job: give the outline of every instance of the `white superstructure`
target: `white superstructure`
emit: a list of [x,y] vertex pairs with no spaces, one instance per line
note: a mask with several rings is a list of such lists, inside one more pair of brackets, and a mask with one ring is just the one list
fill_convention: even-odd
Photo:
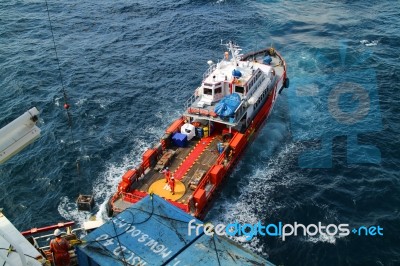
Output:
[[[254,54],[254,56],[246,56],[240,55],[241,48],[231,43],[226,44],[228,51],[222,60],[215,64],[211,61],[207,61],[210,66],[203,76],[203,80],[201,84],[186,104],[186,111],[184,115],[193,119],[205,119],[209,121],[222,123],[239,130],[248,127],[254,117],[269,96],[273,97],[273,103],[278,93],[271,93],[277,88],[282,88],[284,80],[283,78],[284,68],[282,65],[281,58],[277,56],[275,51],[272,47],[260,54]],[[226,97],[235,93],[240,96],[240,103],[233,114],[226,116],[218,115],[216,110],[219,102]]]

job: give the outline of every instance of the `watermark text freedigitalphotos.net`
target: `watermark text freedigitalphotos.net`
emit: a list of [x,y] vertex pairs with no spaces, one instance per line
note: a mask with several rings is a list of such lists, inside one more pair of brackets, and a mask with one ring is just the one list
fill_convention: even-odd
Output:
[[197,223],[195,219],[192,219],[188,224],[188,234],[190,237],[193,233],[197,236],[204,232],[205,235],[212,236],[216,234],[220,236],[226,235],[227,236],[244,236],[248,242],[256,236],[270,236],[281,237],[282,241],[284,241],[290,236],[314,236],[318,234],[320,235],[337,236],[347,236],[352,233],[359,236],[383,236],[383,229],[380,225],[374,226],[360,226],[356,228],[351,228],[349,224],[340,224],[338,225],[334,224],[322,225],[321,221],[316,224],[310,224],[306,225],[295,222],[292,224],[284,224],[281,222],[264,225],[260,221],[254,224],[245,223],[243,224],[237,222],[231,223],[227,225],[221,224],[214,225],[210,223],[203,224],[201,223]]

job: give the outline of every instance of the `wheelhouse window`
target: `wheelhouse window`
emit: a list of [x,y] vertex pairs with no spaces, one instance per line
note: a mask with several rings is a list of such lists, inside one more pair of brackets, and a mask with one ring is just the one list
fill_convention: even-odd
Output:
[[253,87],[254,81],[254,79],[252,79],[249,84],[249,90]]
[[255,80],[259,80],[258,79],[261,75],[261,71],[258,71],[256,75]]
[[222,93],[222,88],[220,87],[216,88],[215,89],[215,94],[218,94]]
[[212,89],[210,88],[204,88],[204,94],[207,95],[212,95]]
[[236,93],[240,93],[244,94],[244,87],[240,86],[235,86],[235,91]]

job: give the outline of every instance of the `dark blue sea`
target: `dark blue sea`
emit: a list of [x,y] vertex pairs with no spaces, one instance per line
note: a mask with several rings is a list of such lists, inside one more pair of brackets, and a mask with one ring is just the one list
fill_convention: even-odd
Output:
[[384,235],[312,236],[290,236],[284,242],[281,238],[257,236],[249,242],[236,239],[242,245],[267,258],[277,265],[400,265],[400,144],[399,140],[400,122],[400,1],[373,1],[277,1],[220,0],[206,1],[179,0],[153,1],[105,1],[49,0],[48,3],[67,101],[71,105],[72,129],[68,124],[64,103],[63,90],[52,39],[45,1],[2,0],[0,4],[0,128],[34,106],[41,110],[39,125],[43,134],[38,140],[0,167],[0,206],[19,230],[71,220],[81,223],[90,217],[91,213],[77,212],[75,201],[79,194],[94,194],[97,207],[92,214],[105,218],[104,203],[114,191],[123,173],[140,162],[142,153],[158,141],[166,127],[183,112],[183,105],[200,83],[208,61],[222,59],[224,49],[219,43],[234,40],[246,53],[272,45],[286,58],[290,88],[284,90],[267,122],[226,181],[206,219],[214,223],[261,223],[349,224],[350,228],[381,226]]

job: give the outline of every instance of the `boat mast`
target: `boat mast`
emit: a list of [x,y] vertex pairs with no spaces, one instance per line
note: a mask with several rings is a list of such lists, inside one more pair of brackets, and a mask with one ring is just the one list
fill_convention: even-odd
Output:
[[237,64],[235,50],[234,46],[232,41],[229,41],[229,46],[228,50],[231,52],[233,60],[235,67]]
[[[235,65],[235,66],[237,65],[237,61],[240,49],[239,50],[239,46],[235,45],[232,41],[230,41],[227,43],[223,44],[221,38],[221,45],[227,46],[226,47],[226,49],[230,52],[232,56],[233,62]],[[229,52],[225,52],[226,60],[228,60],[228,57],[226,56],[228,53]]]

